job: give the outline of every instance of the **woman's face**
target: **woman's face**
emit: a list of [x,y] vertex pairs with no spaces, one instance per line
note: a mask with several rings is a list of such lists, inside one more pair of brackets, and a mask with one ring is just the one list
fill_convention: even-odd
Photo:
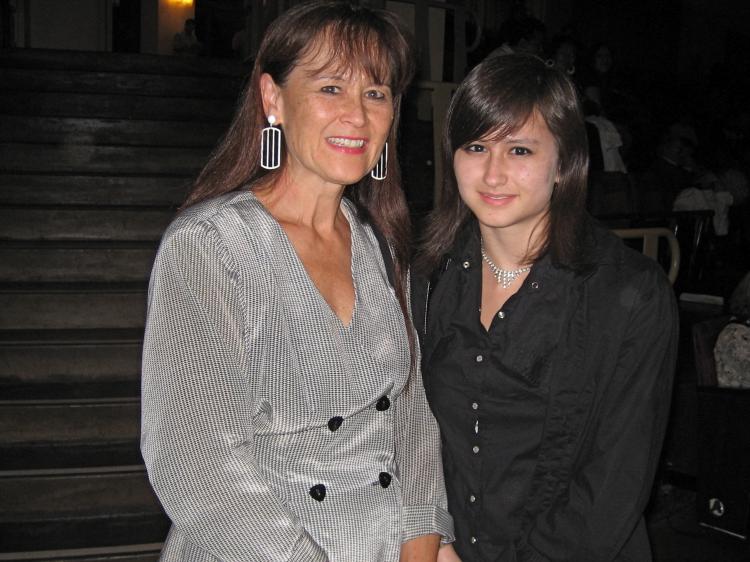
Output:
[[483,231],[488,228],[519,235],[528,238],[536,226],[543,220],[549,209],[554,186],[559,177],[559,154],[556,141],[541,115],[535,111],[520,129],[508,136],[499,140],[478,140],[458,149],[454,155],[454,169],[461,198],[477,218]]
[[306,188],[312,188],[318,185],[332,185],[338,187],[356,183],[373,168],[382,151],[394,117],[393,97],[388,85],[375,83],[371,78],[360,72],[342,72],[326,65],[332,58],[326,49],[316,49],[315,55],[304,57],[290,73],[284,86],[277,86],[268,74],[261,76],[261,87],[266,115],[274,115],[282,128],[285,141],[286,156],[284,172],[290,180]]

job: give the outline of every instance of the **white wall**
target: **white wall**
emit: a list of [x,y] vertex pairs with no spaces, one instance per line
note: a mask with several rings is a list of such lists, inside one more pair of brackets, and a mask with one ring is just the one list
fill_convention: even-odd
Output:
[[[427,27],[428,33],[430,65],[429,72],[424,78],[435,81],[443,81],[443,75],[445,10],[438,8],[428,8],[428,15],[429,21]],[[410,2],[404,2],[397,0],[389,0],[385,3],[387,9],[397,14],[404,24],[408,28],[414,33],[416,25],[414,4]]]
[[[16,0],[16,45],[20,47],[93,51],[112,51],[112,5],[118,0]],[[141,53],[172,54],[173,36],[183,30],[185,20],[195,16],[194,0],[141,0]]]
[[158,0],[158,29],[157,50],[158,54],[172,54],[174,35],[184,30],[184,23],[186,19],[194,18],[195,10],[193,1],[173,0]]
[[141,53],[145,53],[154,54],[158,53],[158,3],[154,0],[141,0],[141,15],[140,44],[140,49]]

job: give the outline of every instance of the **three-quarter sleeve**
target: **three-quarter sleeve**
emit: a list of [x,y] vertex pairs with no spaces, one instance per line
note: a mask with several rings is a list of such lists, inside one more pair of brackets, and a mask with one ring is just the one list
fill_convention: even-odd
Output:
[[304,529],[298,517],[288,510],[263,478],[253,455],[252,395],[252,370],[247,351],[253,344],[247,332],[247,301],[232,257],[210,222],[182,220],[167,231],[157,256],[150,283],[148,315],[143,352],[142,379],[142,451],[151,484],[175,528],[198,547],[223,560],[246,560],[328,562],[327,554]]
[[517,561],[544,562],[568,560],[599,562],[618,560],[621,551],[634,534],[645,533],[641,519],[649,497],[667,423],[677,344],[677,312],[672,290],[661,273],[648,269],[632,287],[633,303],[613,373],[602,379],[607,381],[600,406],[593,418],[594,427],[574,471],[569,490],[535,517],[529,531],[517,545]]
[[402,542],[427,534],[439,534],[443,543],[454,541],[453,519],[447,510],[447,502],[441,456],[441,445],[439,429],[426,398],[422,380],[419,352],[419,343],[415,333],[416,357],[415,366],[403,391],[396,403],[395,431],[396,441],[396,452],[402,484],[403,503],[402,520]]

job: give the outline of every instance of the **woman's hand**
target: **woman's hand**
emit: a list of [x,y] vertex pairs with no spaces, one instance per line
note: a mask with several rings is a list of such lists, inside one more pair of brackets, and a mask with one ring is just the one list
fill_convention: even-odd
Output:
[[438,553],[437,562],[461,562],[460,558],[455,551],[452,544],[444,544],[441,545]]
[[438,554],[438,549],[440,545],[440,535],[434,534],[430,534],[417,537],[402,544],[400,556],[400,562],[436,562]]

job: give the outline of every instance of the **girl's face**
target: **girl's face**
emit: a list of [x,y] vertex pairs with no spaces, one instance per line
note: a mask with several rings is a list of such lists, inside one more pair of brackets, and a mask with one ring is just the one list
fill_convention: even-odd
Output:
[[483,231],[488,228],[515,235],[530,237],[536,226],[546,220],[555,184],[559,178],[559,153],[556,141],[542,116],[535,110],[522,127],[510,135],[498,140],[491,140],[492,136],[471,142],[457,150],[454,155],[454,169],[461,198],[477,218]]

